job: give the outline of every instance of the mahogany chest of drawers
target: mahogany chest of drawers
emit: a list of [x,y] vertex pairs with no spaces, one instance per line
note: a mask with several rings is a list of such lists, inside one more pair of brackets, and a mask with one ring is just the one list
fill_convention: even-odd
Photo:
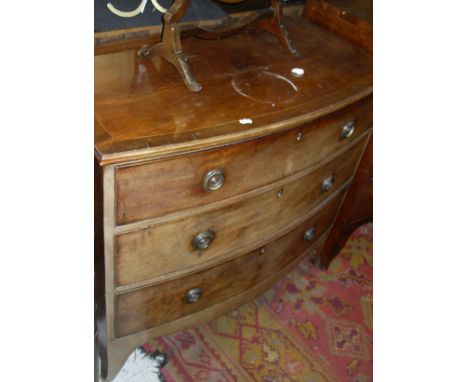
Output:
[[[144,60],[136,56],[133,50],[110,52],[95,57],[95,73],[96,294],[102,379],[112,380],[133,349],[153,337],[195,325],[236,308],[263,292],[305,256],[320,261],[322,248],[340,211],[371,135],[372,117],[372,58],[343,39],[301,18],[288,23],[291,37],[303,55],[301,59],[292,58],[266,33],[239,34],[222,41],[183,40],[196,77],[205,85],[203,91],[195,94],[187,91],[172,68],[156,58]],[[299,77],[293,76],[293,68],[301,68],[305,73]]]

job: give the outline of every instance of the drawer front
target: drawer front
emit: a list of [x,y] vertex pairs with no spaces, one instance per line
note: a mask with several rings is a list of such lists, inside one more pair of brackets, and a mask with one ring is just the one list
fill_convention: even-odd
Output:
[[[332,224],[342,199],[343,192],[321,209],[317,214],[285,235],[261,248],[206,270],[191,274],[182,278],[116,296],[116,334],[120,337],[150,328],[195,313],[209,306],[223,301],[245,291],[271,276],[295,259],[306,250],[312,246],[316,247],[323,241],[327,228]],[[314,229],[314,236],[307,236]]]
[[[116,285],[120,286],[146,280],[176,271],[188,270],[208,261],[237,250],[241,251],[246,245],[253,246],[273,239],[280,231],[304,216],[338,189],[351,177],[356,164],[361,154],[365,138],[363,140],[333,160],[319,167],[306,175],[265,192],[248,197],[223,207],[143,229],[116,235],[115,242],[116,255],[115,262]],[[215,237],[206,249],[195,249],[197,244],[210,242],[208,233]],[[329,181],[332,175],[334,180],[331,189],[324,191],[322,186]]]
[[[116,218],[119,225],[162,216],[172,212],[225,199],[262,186],[304,169],[326,158],[360,136],[370,127],[372,119],[372,100],[368,98],[350,107],[307,125],[265,138],[168,160],[163,160],[145,164],[116,168]],[[351,125],[344,127],[349,121],[354,121],[354,131]],[[346,132],[351,135],[347,138],[341,136]]]

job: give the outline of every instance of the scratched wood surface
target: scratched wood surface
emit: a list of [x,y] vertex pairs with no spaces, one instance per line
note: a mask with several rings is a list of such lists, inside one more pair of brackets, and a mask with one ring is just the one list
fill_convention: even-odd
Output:
[[[100,310],[99,342],[103,381],[111,380],[133,348],[156,336],[192,326],[241,305],[265,290],[308,252],[291,259],[289,249],[271,244],[275,240],[286,245],[281,239],[295,228],[303,235],[305,221],[327,208],[326,200],[334,204],[326,222],[331,222],[351,180],[344,182],[343,172],[351,174],[356,167],[363,145],[355,139],[364,132],[358,129],[356,136],[349,140],[357,151],[349,150],[331,167],[330,155],[347,144],[340,141],[338,148],[324,137],[323,154],[316,157],[321,167],[315,167],[313,158],[288,172],[284,168],[266,181],[265,169],[261,168],[259,183],[244,184],[240,178],[236,181],[237,189],[199,204],[196,197],[193,203],[166,205],[156,213],[157,202],[148,197],[154,189],[144,190],[144,200],[152,200],[149,216],[143,216],[144,201],[131,219],[124,216],[117,225],[117,199],[123,196],[116,184],[120,166],[128,167],[129,183],[132,168],[152,164],[175,163],[184,158],[194,158],[198,155],[217,160],[232,149],[233,144],[258,146],[263,137],[276,133],[284,138],[322,117],[332,119],[349,106],[372,96],[372,57],[360,48],[304,19],[286,19],[292,40],[305,57],[296,60],[269,34],[257,31],[244,32],[220,41],[205,41],[190,37],[182,41],[195,77],[204,87],[200,94],[189,93],[174,68],[156,57],[141,59],[135,56],[136,43],[133,39],[118,50],[114,46],[96,50],[95,63],[95,154],[104,208],[98,225],[104,234],[98,249],[98,266],[104,256],[105,272],[97,291]],[[147,318],[139,316],[136,327],[128,315],[135,307],[141,314],[157,295],[158,287],[166,287],[164,295],[173,296],[180,309],[172,309],[169,303],[160,322],[157,310],[149,307]],[[190,248],[191,238],[200,231],[214,227],[218,234],[211,247],[200,256]],[[192,287],[192,282],[203,283],[205,292],[198,308],[179,306],[185,287]],[[226,298],[223,275],[230,274],[224,264],[232,265],[237,274],[236,295]],[[336,169],[338,174],[334,189],[324,195],[317,190],[318,180]],[[280,160],[304,160],[277,153],[292,147],[278,144],[269,154],[276,169]],[[267,278],[261,281],[244,276],[246,269],[254,269]],[[312,244],[319,254],[327,233]],[[293,77],[291,68],[303,68],[303,77]],[[262,259],[253,251],[265,245],[267,249]],[[168,187],[185,188],[184,182],[174,181]],[[195,170],[188,159],[185,163],[189,171]],[[279,199],[277,193],[284,185],[284,195]],[[241,118],[249,118],[251,123],[240,124]],[[315,151],[317,146],[306,146],[308,151]],[[316,183],[308,174],[317,173]],[[148,182],[141,179],[139,190]],[[138,233],[149,233],[147,237],[138,237]],[[217,149],[221,155],[210,157]],[[149,39],[142,38],[141,43],[150,43]],[[306,133],[301,143],[308,143]],[[226,181],[233,179],[231,170]],[[317,225],[319,230],[329,224]]]
[[[302,59],[294,59],[274,37],[264,32],[256,31],[245,32],[219,41],[206,41],[195,38],[183,39],[183,45],[195,77],[204,87],[198,94],[187,91],[174,68],[157,57],[146,59],[136,57],[135,51],[131,50],[95,56],[95,153],[101,165],[194,150],[202,150],[208,145],[221,145],[253,138],[289,128],[314,119],[350,104],[372,93],[372,58],[349,43],[304,19],[285,20],[292,39],[303,55]],[[304,69],[304,75],[298,79],[290,71],[296,67]],[[249,118],[253,123],[241,124],[239,120]]]

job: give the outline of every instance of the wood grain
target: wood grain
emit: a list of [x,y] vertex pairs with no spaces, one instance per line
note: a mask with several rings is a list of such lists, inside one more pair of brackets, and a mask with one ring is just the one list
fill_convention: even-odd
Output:
[[356,173],[356,179],[354,183],[358,185],[358,189],[349,219],[350,224],[362,224],[367,221],[371,221],[373,216],[373,135],[371,137],[362,158],[358,169]]
[[[332,223],[342,199],[343,192],[332,200],[314,216],[284,236],[265,246],[245,255],[241,256],[210,269],[195,273],[179,279],[117,296],[116,301],[116,314],[117,336],[123,336],[189,315],[241,293],[259,283],[282,269],[295,258],[306,250],[315,240],[308,242],[304,240],[304,232],[309,228],[315,228],[315,238],[320,237]],[[196,304],[188,304],[185,300],[185,293],[192,288],[202,288],[202,297]]]
[[[194,74],[205,86],[199,95],[188,92],[171,66],[156,58],[145,60],[134,56],[140,44],[150,42],[146,37],[103,48],[108,53],[95,57],[95,154],[97,169],[97,214],[102,216],[102,221],[97,221],[97,291],[101,377],[105,382],[113,378],[133,348],[152,338],[199,324],[238,307],[263,292],[307,255],[323,246],[327,233],[303,253],[289,260],[288,250],[262,261],[262,257],[274,252],[271,242],[291,232],[321,210],[323,203],[336,203],[351,182],[338,175],[335,187],[342,186],[331,198],[316,193],[317,183],[307,176],[327,167],[332,154],[347,144],[333,149],[333,143],[324,139],[321,154],[314,144],[320,140],[320,135],[308,142],[311,132],[320,129],[321,118],[334,118],[348,107],[369,97],[372,92],[372,56],[355,46],[351,37],[347,41],[307,20],[295,18],[285,21],[293,41],[304,56],[301,60],[293,60],[274,37],[262,32],[247,32],[219,41],[204,41],[191,37],[182,42]],[[237,188],[224,188],[225,195],[211,196],[202,201],[194,196],[203,169],[211,168],[211,163],[201,161],[197,168],[187,161],[182,166],[194,173],[193,178],[185,173],[170,186],[191,198],[193,203],[186,204],[176,199],[158,207],[150,195],[157,192],[150,175],[145,173],[148,190],[142,186],[141,201],[134,201],[132,186],[127,184],[127,209],[138,207],[133,217],[123,213],[118,221],[126,223],[117,226],[117,199],[122,195],[114,180],[124,168],[116,169],[114,165],[137,166],[177,163],[182,155],[191,155],[195,163],[199,155],[222,165],[223,155],[230,156],[230,162],[225,161],[228,174],[226,186]],[[157,325],[141,315],[136,319],[140,326],[136,330],[129,314],[134,307],[129,303],[122,309],[122,333],[133,332],[122,337],[116,331],[121,322],[114,317],[120,297],[160,286],[175,297],[185,293],[190,281],[206,284],[201,302],[207,304],[199,310],[171,309],[169,300],[163,309],[165,317]],[[221,230],[212,247],[202,254],[192,251],[189,244],[193,235],[213,224]],[[244,143],[244,150],[251,145],[254,159],[267,158],[275,170],[245,162],[236,147]],[[246,265],[232,268],[239,274],[240,286],[233,279],[229,287],[223,280],[222,267],[245,258]],[[230,182],[241,174],[242,162],[246,174],[253,166],[265,179],[237,178],[234,187]],[[353,161],[349,150],[335,165],[341,174]],[[289,142],[297,130],[305,132],[302,142]],[[298,79],[290,71],[295,67],[303,68],[306,74]],[[289,143],[303,144],[304,153],[297,154]],[[265,255],[250,251],[263,245],[267,245]],[[279,148],[275,151],[262,144],[262,138]],[[275,143],[271,134],[281,135],[284,144]],[[221,298],[231,286],[237,295]],[[151,213],[145,217],[142,206],[147,201]],[[252,124],[239,124],[240,118],[252,118]],[[344,26],[347,35],[360,32]],[[242,84],[244,96],[232,84]],[[127,248],[122,252],[118,247],[120,239]],[[282,186],[285,194],[277,199],[277,193]],[[287,86],[284,79],[293,83],[297,90]],[[264,280],[252,275],[257,269]],[[172,196],[168,190],[164,190],[167,200]],[[144,315],[143,303],[137,310]],[[157,316],[155,309],[147,314]],[[270,151],[270,158],[262,153]]]
[[319,0],[307,0],[304,9],[303,13],[305,17],[323,27],[351,42],[368,53],[372,54],[373,48],[373,30],[371,22],[362,18],[364,16],[372,18],[372,0],[335,1]]
[[[219,41],[203,41],[193,38],[184,39],[184,50],[188,55],[194,76],[204,85],[203,91],[195,94],[186,90],[176,71],[158,58],[148,59],[137,58],[134,51],[124,51],[95,57],[95,104],[96,154],[101,165],[158,156],[159,154],[194,150],[251,139],[287,129],[308,122],[352,103],[370,94],[372,90],[372,59],[345,41],[303,19],[286,22],[292,39],[304,57],[297,60],[291,58],[288,53],[273,36],[263,32],[244,33]],[[253,94],[261,90],[261,100],[240,95],[231,84],[237,79],[256,78],[261,71],[272,73],[270,81],[252,89]],[[297,90],[292,93],[282,91],[286,83],[278,77],[285,78],[296,85]],[[290,70],[295,67],[304,68],[305,74],[300,78],[293,77]],[[254,122],[247,126],[238,123],[241,118],[249,118]]]
[[357,227],[373,219],[373,139],[371,135],[350,186],[342,207],[338,215],[335,223],[325,244],[320,257],[320,266],[324,269],[328,267],[333,259],[344,245],[349,237]]
[[109,365],[110,367],[108,377],[103,379],[103,382],[111,381],[134,348],[149,340],[158,336],[165,335],[199,325],[218,316],[229,312],[246,303],[264,292],[276,281],[285,275],[306,256],[320,251],[328,232],[326,232],[308,249],[303,253],[297,257],[284,268],[253,287],[244,292],[192,314],[178,319],[131,335],[116,339],[109,343],[108,351],[110,360]]
[[[306,168],[326,158],[361,136],[371,126],[372,106],[372,99],[366,99],[341,111],[295,129],[268,137],[174,159],[130,166],[117,166],[116,179],[117,224],[123,224],[161,216],[182,209],[203,205],[228,198],[276,181]],[[202,181],[205,175],[212,169],[222,169],[225,173],[225,185],[217,191],[207,191],[203,188]],[[355,120],[355,133],[348,140],[340,137],[344,123]]]
[[[183,269],[187,271],[207,261],[240,249],[255,242],[267,242],[280,230],[304,216],[328,196],[331,191],[323,193],[321,189],[323,181],[333,173],[335,177],[334,189],[338,189],[351,177],[365,142],[361,142],[330,162],[302,177],[266,192],[244,199],[221,208],[197,215],[191,215],[182,219],[127,233],[117,235],[115,241],[115,267],[116,285],[126,285]],[[207,230],[215,232],[216,238],[207,250],[194,250],[191,245],[192,239],[198,234]],[[284,194],[281,198],[277,196],[280,191]]]

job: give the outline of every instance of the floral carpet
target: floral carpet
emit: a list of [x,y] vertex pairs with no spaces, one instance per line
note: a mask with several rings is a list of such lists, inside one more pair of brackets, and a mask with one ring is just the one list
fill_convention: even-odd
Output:
[[338,381],[367,382],[372,380],[372,223],[361,226],[355,231],[327,271],[322,271],[305,259],[289,274],[256,300],[230,313],[198,327],[155,339],[143,347],[148,352],[157,349],[169,353],[169,363],[163,370],[168,382],[229,382],[233,381],[248,382],[307,382]]

